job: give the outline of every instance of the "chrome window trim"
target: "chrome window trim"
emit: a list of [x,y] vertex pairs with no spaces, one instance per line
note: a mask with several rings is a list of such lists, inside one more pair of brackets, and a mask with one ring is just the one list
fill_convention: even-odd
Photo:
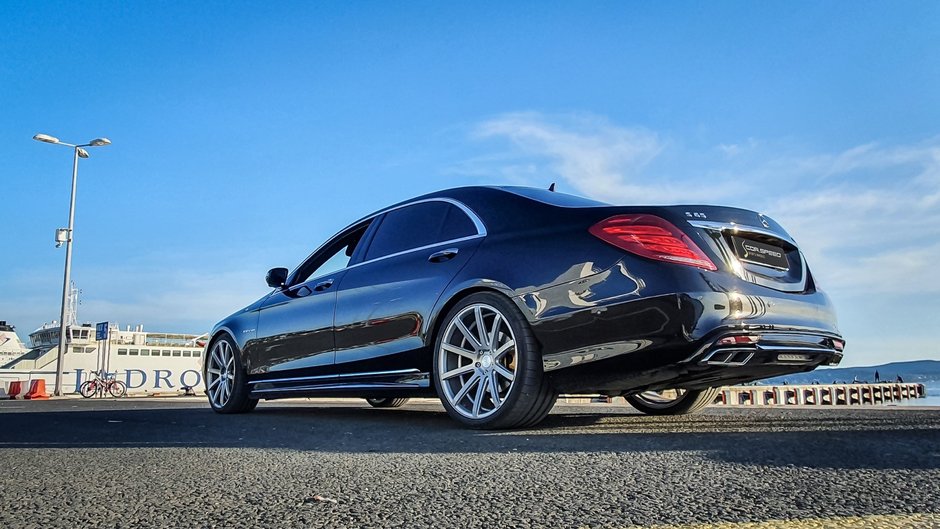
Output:
[[428,245],[402,251],[361,262],[343,269],[344,270],[355,268],[362,265],[369,264],[391,258],[411,253],[439,247],[454,243],[457,243],[467,241],[484,237],[486,235],[474,235],[465,237],[438,242]]
[[444,202],[455,206],[469,216],[477,231],[477,236],[485,236],[487,233],[485,226],[482,221],[476,213],[462,202],[446,197],[435,197],[431,198],[413,201],[384,209],[362,220],[370,219],[379,215],[414,205],[431,202]]
[[[427,202],[443,202],[453,205],[465,213],[474,224],[477,234],[449,240],[437,242],[420,247],[409,249],[357,263],[313,278],[309,278],[305,281],[291,286],[288,290],[323,278],[361,265],[379,261],[383,259],[400,256],[411,252],[429,249],[441,245],[466,241],[487,236],[487,231],[485,225],[477,214],[468,206],[459,201],[446,197],[435,197],[405,203],[380,210],[345,227],[329,238],[301,261],[299,265],[289,272],[288,277],[292,277],[301,266],[337,238],[348,232],[353,228],[366,222],[370,222],[380,215],[406,207]],[[282,289],[275,289],[274,292],[280,291]]]
[[276,379],[268,379],[249,381],[248,384],[273,383],[304,381],[331,379],[340,379],[357,377],[408,374],[414,374],[422,372],[418,369],[414,368],[409,369],[388,371],[370,372],[355,373],[331,375],[321,375],[301,377],[295,377]]

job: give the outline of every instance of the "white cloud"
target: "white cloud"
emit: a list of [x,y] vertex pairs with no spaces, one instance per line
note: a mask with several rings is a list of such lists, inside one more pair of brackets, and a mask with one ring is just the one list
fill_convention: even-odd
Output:
[[739,143],[723,143],[701,152],[642,128],[617,126],[598,116],[553,116],[530,112],[508,114],[483,121],[474,131],[474,138],[509,142],[509,151],[495,158],[473,160],[471,172],[504,174],[503,168],[526,167],[524,174],[512,169],[517,179],[544,186],[546,180],[556,176],[584,195],[615,203],[638,203],[715,202],[761,210],[779,220],[798,240],[815,271],[833,291],[845,293],[940,293],[940,282],[934,268],[940,257],[940,137],[914,144],[888,146],[870,143],[831,153],[805,153],[778,155],[769,142],[751,138]]
[[172,331],[182,326],[193,332],[208,331],[212,324],[258,298],[270,289],[264,287],[259,273],[243,271],[199,274],[191,272],[176,271],[162,272],[151,271],[147,276],[148,283],[161,286],[157,288],[145,289],[130,293],[119,285],[139,282],[139,276],[123,271],[113,271],[107,276],[110,286],[98,285],[94,290],[97,296],[84,299],[80,311],[81,321],[106,319],[123,324],[145,324],[148,330]]
[[[491,174],[495,171],[514,182],[547,187],[546,177],[555,175],[580,192],[602,200],[621,201],[626,197],[642,197],[649,202],[669,202],[689,194],[688,185],[662,180],[650,185],[641,179],[644,169],[669,146],[657,134],[642,128],[626,128],[613,125],[603,118],[585,114],[562,116],[546,116],[536,113],[513,113],[496,117],[479,124],[472,133],[476,139],[507,139],[511,144],[513,151],[497,157],[478,158],[465,163],[461,168],[462,172],[474,174]],[[700,188],[701,193],[708,194],[707,190]]]
[[[104,265],[90,270],[85,266],[73,275],[81,290],[78,318],[80,322],[109,321],[123,326],[143,324],[148,331],[207,333],[212,324],[258,298],[269,290],[264,284],[263,275],[255,269],[220,272],[195,266],[186,268],[175,262],[165,268],[139,265],[125,266]],[[33,271],[27,284],[21,277],[12,276],[0,283],[0,289],[9,294],[0,300],[0,314],[14,314],[18,332],[22,338],[43,323],[58,319],[61,296],[61,278],[56,270]],[[43,289],[28,289],[29,284],[43,285]]]

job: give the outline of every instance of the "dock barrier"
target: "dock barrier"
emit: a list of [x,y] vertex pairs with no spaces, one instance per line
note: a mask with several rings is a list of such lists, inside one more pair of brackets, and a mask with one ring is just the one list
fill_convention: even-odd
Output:
[[777,386],[730,386],[722,388],[714,403],[715,405],[736,406],[789,405],[798,406],[829,406],[874,405],[927,397],[924,384],[912,383],[851,383],[846,384],[781,385]]
[[[840,384],[785,385],[766,386],[758,385],[730,386],[722,387],[713,404],[717,406],[844,406],[879,405],[911,399],[926,398],[926,387],[919,383],[846,383]],[[613,397],[601,395],[563,395],[558,396],[560,401],[574,404],[597,403],[624,403],[623,397]]]
[[20,380],[15,380],[10,382],[8,387],[6,391],[8,399],[12,400],[17,398],[23,389],[23,384]]
[[24,399],[31,400],[37,400],[48,399],[50,398],[46,391],[45,379],[35,379],[30,382],[29,390],[23,397]]

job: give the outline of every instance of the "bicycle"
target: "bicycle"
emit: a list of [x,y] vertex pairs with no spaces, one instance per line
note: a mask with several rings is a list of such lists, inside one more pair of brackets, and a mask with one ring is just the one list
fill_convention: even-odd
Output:
[[93,378],[82,383],[79,389],[80,394],[85,398],[89,398],[97,394],[102,397],[110,393],[113,397],[118,398],[125,396],[126,392],[126,385],[122,382],[116,380],[116,374],[112,373],[106,373],[102,371],[92,371]]

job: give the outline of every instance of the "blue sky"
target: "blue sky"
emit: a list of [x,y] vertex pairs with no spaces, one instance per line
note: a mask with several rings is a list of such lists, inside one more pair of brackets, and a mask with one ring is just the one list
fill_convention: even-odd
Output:
[[93,150],[80,166],[73,277],[83,292],[80,320],[138,324],[153,330],[204,332],[216,320],[265,293],[263,274],[271,266],[293,266],[330,234],[361,215],[395,201],[436,189],[469,184],[524,184],[544,186],[555,180],[561,190],[621,203],[718,203],[758,209],[782,222],[801,244],[818,278],[834,299],[849,344],[847,366],[940,356],[935,334],[940,313],[940,220],[940,4],[933,2],[492,3],[392,2],[327,3],[151,2],[0,2],[0,253],[0,317],[17,325],[22,336],[58,314],[64,249],[54,249],[53,230],[67,222],[71,151],[30,140],[39,131],[74,143],[106,135],[114,145]]

